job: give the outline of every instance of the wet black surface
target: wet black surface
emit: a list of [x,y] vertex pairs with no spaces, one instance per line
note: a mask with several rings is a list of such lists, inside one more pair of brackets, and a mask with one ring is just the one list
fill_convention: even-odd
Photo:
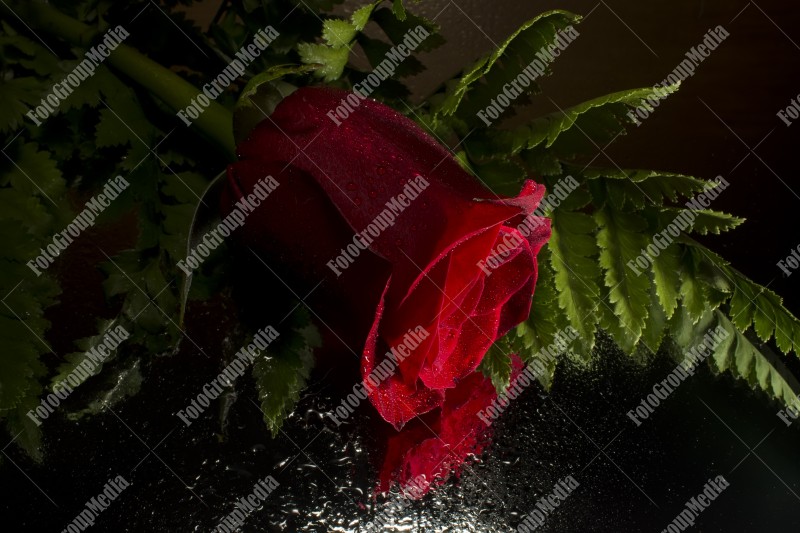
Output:
[[[795,458],[800,436],[796,427],[787,428],[775,415],[777,406],[727,377],[716,378],[705,368],[685,383],[638,428],[625,414],[674,367],[666,356],[644,368],[604,340],[598,349],[598,366],[590,370],[570,363],[561,370],[549,396],[537,386],[528,389],[495,424],[493,442],[481,459],[465,467],[461,476],[398,512],[389,513],[389,531],[511,531],[564,476],[572,475],[581,484],[545,522],[539,531],[662,531],[709,479],[723,474],[731,486],[698,517],[696,531],[796,531],[800,524],[800,466]],[[368,405],[351,423],[338,428],[323,414],[338,403],[341,377],[318,375],[277,439],[271,439],[256,405],[252,381],[244,376],[228,420],[227,439],[221,436],[216,402],[188,428],[174,415],[219,369],[187,342],[178,356],[153,360],[142,393],[113,410],[77,424],[58,419],[48,420],[45,465],[35,466],[13,446],[6,449],[16,465],[6,461],[1,468],[4,490],[1,519],[4,531],[61,531],[83,508],[86,501],[101,491],[105,481],[120,474],[132,484],[98,518],[93,531],[210,531],[259,480],[274,475],[279,485],[240,530],[246,532],[293,531],[359,531],[391,507],[389,501],[371,499],[380,454],[374,425],[383,423]]]

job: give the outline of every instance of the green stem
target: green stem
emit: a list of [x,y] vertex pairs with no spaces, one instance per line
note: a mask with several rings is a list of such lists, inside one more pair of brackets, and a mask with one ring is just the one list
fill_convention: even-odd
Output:
[[[147,57],[134,48],[121,43],[105,60],[116,69],[123,73],[159,98],[175,111],[185,108],[193,98],[200,94],[198,89],[168,69]],[[39,29],[59,37],[74,45],[88,48],[99,31],[60,12],[50,5],[35,1],[12,2],[13,10],[35,30]],[[212,100],[209,105],[192,124],[227,154],[230,158],[234,157],[235,144],[233,134],[231,111]]]

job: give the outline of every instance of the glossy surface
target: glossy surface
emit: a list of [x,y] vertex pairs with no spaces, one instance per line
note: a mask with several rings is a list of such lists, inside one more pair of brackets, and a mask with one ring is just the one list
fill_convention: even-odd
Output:
[[[570,365],[558,374],[551,396],[532,385],[493,426],[494,436],[478,463],[468,463],[461,474],[422,499],[400,507],[372,497],[386,443],[374,429],[380,421],[372,408],[363,409],[351,420],[337,428],[326,415],[341,400],[334,375],[318,376],[277,440],[269,437],[256,406],[247,399],[255,394],[248,382],[228,416],[227,438],[220,441],[220,427],[212,411],[187,428],[168,412],[178,409],[217,370],[189,345],[174,358],[161,359],[141,394],[117,411],[73,426],[54,419],[56,438],[47,442],[48,465],[35,468],[12,447],[7,452],[58,505],[56,509],[18,470],[6,463],[5,478],[17,488],[2,500],[4,524],[14,531],[61,530],[109,478],[122,473],[132,484],[97,521],[94,531],[210,531],[259,480],[270,474],[280,483],[240,531],[364,531],[368,523],[386,520],[388,531],[431,532],[454,531],[511,531],[564,476],[573,475],[580,485],[546,520],[540,531],[553,532],[662,530],[709,478],[723,473],[732,485],[698,518],[697,530],[705,532],[796,531],[800,526],[799,501],[789,488],[800,482],[800,467],[794,459],[800,440],[796,429],[785,427],[774,415],[775,407],[729,379],[714,379],[705,368],[688,381],[639,428],[626,415],[674,366],[663,357],[650,369],[644,369],[603,341],[597,350],[603,364],[586,370]],[[211,324],[219,309],[204,309],[193,315],[205,323],[207,332],[191,331],[196,340],[210,347],[209,338],[219,334]]]

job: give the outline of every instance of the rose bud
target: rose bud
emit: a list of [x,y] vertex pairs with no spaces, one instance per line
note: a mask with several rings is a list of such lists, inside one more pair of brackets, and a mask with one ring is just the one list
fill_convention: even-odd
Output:
[[[252,192],[259,180],[271,175],[280,185],[247,219],[235,236],[278,272],[294,273],[286,281],[300,298],[322,280],[324,287],[315,301],[306,301],[323,329],[360,357],[361,373],[372,404],[386,421],[400,429],[407,421],[443,405],[447,393],[474,372],[491,344],[528,317],[537,276],[537,254],[550,236],[549,221],[533,214],[545,192],[542,186],[527,180],[516,198],[499,198],[461,167],[451,154],[410,120],[383,104],[332,88],[301,88],[284,99],[270,116],[261,122],[238,147],[239,161],[230,166],[222,211],[229,213],[234,203]],[[328,114],[348,98],[360,102],[346,119],[333,121]]]

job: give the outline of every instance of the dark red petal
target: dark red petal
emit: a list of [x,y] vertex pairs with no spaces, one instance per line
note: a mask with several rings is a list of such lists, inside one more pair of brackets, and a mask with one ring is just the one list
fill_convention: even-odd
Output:
[[420,373],[420,378],[426,386],[438,388],[450,388],[456,386],[462,378],[475,370],[486,352],[495,340],[499,321],[500,309],[495,312],[473,316],[462,325],[459,332],[459,338],[454,350],[448,353],[440,353],[434,363],[422,369]]
[[[444,399],[443,391],[429,389],[406,383],[397,371],[387,379],[381,380],[379,384],[369,395],[370,400],[384,419],[395,426],[398,430],[407,422],[416,416],[427,412],[441,405]],[[384,299],[386,291],[377,307],[374,323],[368,335],[361,362],[361,368],[362,378],[367,386],[368,382],[367,378],[380,363],[384,360],[385,356],[381,351],[389,348],[378,338],[378,328],[385,305]]]
[[240,158],[295,166],[314,177],[354,231],[362,231],[411,180],[421,174],[430,185],[399,216],[395,224],[384,231],[370,246],[373,251],[393,263],[394,283],[387,298],[389,302],[400,301],[421,271],[432,266],[447,248],[471,234],[494,226],[523,212],[534,199],[528,192],[520,199],[474,202],[492,195],[460,166],[451,154],[410,120],[385,105],[366,99],[339,127],[326,115],[351,93],[333,89],[301,88],[286,98],[269,118],[261,123],[238,148]]
[[230,213],[235,203],[252,192],[256,183],[267,176],[273,176],[278,183],[277,187],[245,220],[244,224],[233,231],[230,237],[257,254],[259,261],[247,253],[267,280],[280,286],[285,282],[300,299],[315,289],[305,301],[324,323],[320,325],[323,334],[333,339],[334,343],[326,342],[322,349],[338,358],[360,358],[366,336],[373,322],[375,309],[391,271],[388,262],[371,253],[365,251],[349,269],[350,275],[330,280],[334,273],[325,264],[339,254],[341,249],[352,241],[352,231],[313,178],[295,167],[261,163],[253,160],[243,160],[228,167],[228,188],[223,190],[221,204],[223,217]]

